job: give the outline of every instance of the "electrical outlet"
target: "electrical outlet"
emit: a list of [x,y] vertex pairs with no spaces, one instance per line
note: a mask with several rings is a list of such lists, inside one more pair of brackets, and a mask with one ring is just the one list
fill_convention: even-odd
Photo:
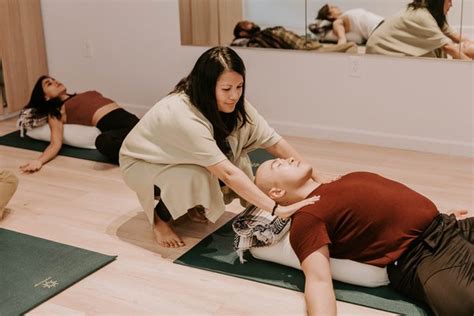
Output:
[[92,58],[93,56],[93,49],[92,44],[90,40],[84,40],[83,45],[83,57],[88,58]]
[[349,76],[354,77],[360,77],[361,75],[361,60],[360,56],[349,56]]

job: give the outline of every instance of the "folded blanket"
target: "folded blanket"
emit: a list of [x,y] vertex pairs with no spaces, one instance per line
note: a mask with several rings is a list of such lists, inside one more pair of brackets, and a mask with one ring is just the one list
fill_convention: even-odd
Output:
[[263,210],[255,206],[251,205],[245,209],[242,213],[235,218],[232,224],[233,229],[236,234],[234,240],[234,248],[239,256],[241,263],[244,263],[243,255],[245,251],[253,247],[263,247],[272,245],[280,240],[290,228],[291,218],[284,219],[276,216],[272,216],[269,212]]

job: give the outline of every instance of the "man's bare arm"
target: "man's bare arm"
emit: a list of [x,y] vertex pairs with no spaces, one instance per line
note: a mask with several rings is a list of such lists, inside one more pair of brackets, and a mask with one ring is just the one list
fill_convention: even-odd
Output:
[[306,278],[305,287],[305,297],[308,315],[336,315],[336,304],[331,275],[329,259],[329,251],[327,246],[322,247],[305,258],[301,265]]

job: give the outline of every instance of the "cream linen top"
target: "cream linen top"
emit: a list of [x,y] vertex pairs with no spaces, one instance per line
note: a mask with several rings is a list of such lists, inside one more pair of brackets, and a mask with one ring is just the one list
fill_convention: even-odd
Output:
[[366,47],[366,53],[375,54],[390,55],[394,56],[437,57],[434,51],[439,48],[453,41],[447,36],[455,32],[447,23],[441,30],[434,18],[428,10],[424,8],[414,9],[409,9],[392,18],[387,20],[375,30],[369,38]]
[[[164,183],[160,176],[172,166],[181,165],[195,165],[205,167],[213,165],[227,159],[225,155],[219,148],[213,137],[213,126],[198,109],[192,105],[187,95],[183,93],[175,93],[167,96],[152,107],[126,137],[120,150],[120,166],[126,183],[136,192],[140,202],[151,223],[153,223],[154,194],[153,189],[155,184]],[[247,153],[259,147],[265,148],[276,144],[281,138],[246,99],[244,105],[250,122],[227,137],[233,154],[232,162],[242,170],[252,179],[253,175],[250,160]],[[173,201],[180,210],[179,214],[196,205],[185,205],[186,196],[182,201]],[[172,177],[168,177],[164,185],[171,186],[173,181]],[[212,185],[220,188],[215,177],[215,183],[202,185]],[[167,203],[168,209],[172,212],[173,205]],[[207,217],[212,221],[217,220],[212,215]],[[144,167],[134,168],[134,164],[139,164]]]

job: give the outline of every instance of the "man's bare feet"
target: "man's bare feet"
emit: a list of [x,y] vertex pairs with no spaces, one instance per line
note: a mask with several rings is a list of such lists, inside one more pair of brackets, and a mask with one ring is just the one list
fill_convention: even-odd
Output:
[[188,210],[188,217],[189,217],[191,221],[199,223],[206,223],[209,221],[208,220],[205,215],[205,209],[201,206],[197,206]]
[[176,248],[184,246],[185,244],[181,239],[174,231],[171,227],[169,223],[163,221],[158,218],[156,218],[155,224],[153,230],[157,241],[160,246],[168,248]]

